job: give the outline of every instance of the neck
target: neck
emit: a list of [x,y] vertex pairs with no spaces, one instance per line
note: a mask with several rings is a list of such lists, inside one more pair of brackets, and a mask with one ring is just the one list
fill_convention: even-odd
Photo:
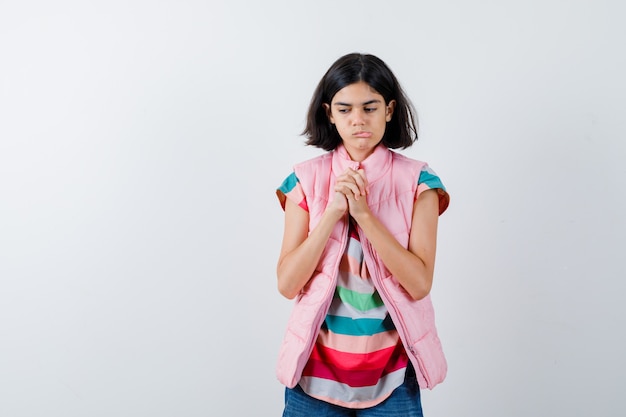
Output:
[[368,158],[374,151],[376,149],[370,149],[361,151],[357,150],[348,150],[346,147],[346,151],[351,160],[355,161],[356,162],[361,162]]

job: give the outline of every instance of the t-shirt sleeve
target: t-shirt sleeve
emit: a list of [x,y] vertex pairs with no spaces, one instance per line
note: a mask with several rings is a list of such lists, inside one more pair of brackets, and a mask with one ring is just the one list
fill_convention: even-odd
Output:
[[276,194],[283,209],[284,210],[287,198],[298,205],[308,212],[308,207],[303,189],[299,181],[294,172],[292,172],[276,190]]
[[437,191],[439,198],[439,214],[441,215],[448,207],[450,199],[449,195],[439,176],[428,165],[424,165],[420,173],[416,195],[415,199],[424,191],[431,189],[433,189]]

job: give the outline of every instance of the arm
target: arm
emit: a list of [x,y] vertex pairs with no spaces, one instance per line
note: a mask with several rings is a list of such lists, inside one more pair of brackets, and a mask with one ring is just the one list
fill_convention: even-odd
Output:
[[314,272],[329,237],[335,225],[345,214],[347,210],[347,200],[337,192],[335,199],[327,208],[315,229],[308,233],[309,223],[309,213],[288,198],[285,207],[285,218],[283,240],[277,267],[278,289],[280,293],[288,299],[292,299],[299,293],[309,280]]
[[414,205],[408,249],[404,248],[386,228],[371,212],[364,199],[360,201],[355,200],[348,195],[351,213],[378,254],[387,268],[394,276],[413,299],[418,300],[429,294],[432,286],[435,260],[439,205],[438,196],[436,190],[426,190],[419,195]]

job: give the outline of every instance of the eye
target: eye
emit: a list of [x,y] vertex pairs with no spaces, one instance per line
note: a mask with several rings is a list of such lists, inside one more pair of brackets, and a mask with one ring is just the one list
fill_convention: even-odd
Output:
[[336,111],[338,111],[338,113],[345,114],[349,112],[349,109],[347,108],[340,108]]
[[375,111],[378,109],[375,107],[366,107],[364,108],[365,112],[366,112],[370,113]]

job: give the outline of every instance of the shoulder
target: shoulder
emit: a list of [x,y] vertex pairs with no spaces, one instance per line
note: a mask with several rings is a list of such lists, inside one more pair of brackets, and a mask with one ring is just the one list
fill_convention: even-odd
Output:
[[295,164],[292,171],[278,188],[276,194],[284,210],[286,199],[290,199],[308,212],[308,206],[306,197],[307,192],[311,190],[312,185],[319,171],[326,165],[331,166],[332,157],[332,153],[329,152]]
[[391,151],[393,162],[395,166],[407,169],[411,172],[415,172],[418,177],[418,184],[423,184],[431,188],[440,188],[446,190],[441,180],[437,173],[433,170],[427,162],[411,158],[397,152]]
[[294,171],[299,180],[308,183],[308,181],[314,181],[314,179],[318,177],[321,172],[330,172],[332,168],[332,152],[328,152],[318,156],[301,162],[294,165]]
[[327,163],[330,164],[332,160],[332,152],[328,152],[323,154],[300,162],[294,165],[294,170],[299,171],[297,170],[302,170],[315,169],[318,167],[322,166]]
[[411,177],[417,179],[417,191],[415,197],[416,199],[422,192],[433,189],[437,192],[439,200],[439,214],[442,214],[448,207],[450,200],[449,194],[440,177],[427,162],[411,158],[396,152],[392,152],[394,165],[399,166],[411,173]]
[[418,169],[416,170],[421,170],[423,166],[425,166],[428,164],[426,162],[411,158],[404,155],[395,151],[390,150],[392,157],[393,163],[398,166],[403,166],[407,168]]

